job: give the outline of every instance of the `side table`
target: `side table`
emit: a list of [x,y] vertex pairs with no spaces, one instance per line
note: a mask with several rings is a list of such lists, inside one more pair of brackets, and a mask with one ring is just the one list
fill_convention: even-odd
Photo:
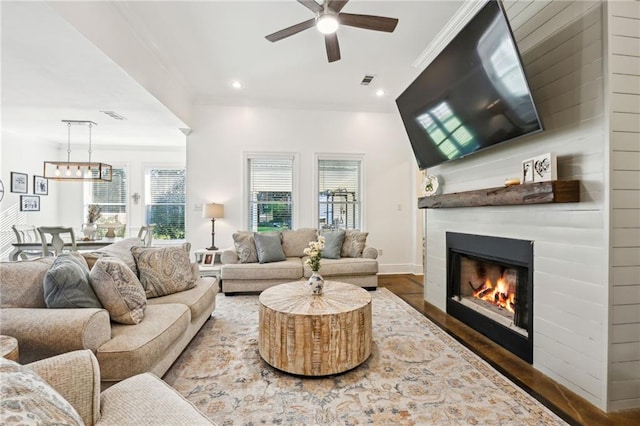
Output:
[[10,336],[4,335],[0,335],[0,356],[13,361],[19,362],[19,353],[18,342],[16,338]]
[[199,266],[199,271],[200,277],[214,277],[217,279],[220,290],[221,288],[221,270],[222,264],[220,258],[223,250],[218,250],[198,249],[194,251],[195,259]]

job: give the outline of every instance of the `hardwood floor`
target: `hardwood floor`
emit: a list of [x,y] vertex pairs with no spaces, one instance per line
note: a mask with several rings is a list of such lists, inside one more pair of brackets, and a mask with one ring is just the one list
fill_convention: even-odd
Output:
[[379,275],[379,286],[388,289],[442,328],[444,330],[484,359],[499,371],[569,423],[577,425],[600,425],[635,426],[640,425],[640,409],[607,414],[579,396],[535,369],[529,364],[507,351],[476,331],[424,301],[422,276],[409,275]]

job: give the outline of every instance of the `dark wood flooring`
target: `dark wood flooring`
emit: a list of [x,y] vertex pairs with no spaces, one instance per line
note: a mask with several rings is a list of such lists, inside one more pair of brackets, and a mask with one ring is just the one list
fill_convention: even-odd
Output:
[[569,423],[577,425],[599,425],[636,426],[640,425],[640,410],[630,410],[614,413],[605,413],[584,399],[535,369],[529,364],[507,351],[476,331],[424,301],[422,276],[408,275],[379,275],[379,286],[388,289],[442,328],[444,330],[492,365],[495,368]]

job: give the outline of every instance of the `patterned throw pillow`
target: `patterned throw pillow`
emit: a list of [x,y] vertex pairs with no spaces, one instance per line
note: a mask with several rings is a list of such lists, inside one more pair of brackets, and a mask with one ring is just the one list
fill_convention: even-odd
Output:
[[325,238],[324,247],[321,251],[321,257],[328,259],[339,259],[341,256],[341,250],[345,236],[345,230],[340,229],[333,231],[324,231],[320,234]]
[[84,425],[80,416],[70,403],[65,400],[60,394],[34,372],[28,368],[10,360],[0,357],[0,408],[0,424],[5,425],[17,424],[26,425],[44,424],[49,425]]
[[121,259],[109,257],[103,257],[96,262],[90,273],[90,279],[91,285],[98,298],[104,307],[109,313],[112,320],[124,324],[137,324],[142,321],[146,304],[145,292],[140,282],[131,269]]
[[258,262],[258,257],[256,249],[254,237],[252,232],[244,231],[240,231],[233,234],[234,245],[240,263],[254,263]]
[[56,259],[45,275],[43,282],[45,302],[48,308],[103,308],[89,283],[89,270],[86,262],[83,257],[75,253],[61,253]]
[[346,230],[345,237],[342,247],[341,254],[342,257],[349,257],[354,258],[361,257],[366,244],[366,239],[368,235],[368,232],[362,232],[357,229],[351,230]]
[[145,289],[147,298],[157,297],[172,294],[190,289],[195,286],[195,279],[191,267],[191,263],[189,257],[190,243],[185,243],[180,246],[175,246],[159,248],[133,247],[131,250],[136,261],[139,273],[140,281]]

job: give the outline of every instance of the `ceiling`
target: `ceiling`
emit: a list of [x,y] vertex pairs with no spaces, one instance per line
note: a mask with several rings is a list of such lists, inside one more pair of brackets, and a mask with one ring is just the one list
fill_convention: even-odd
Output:
[[[394,100],[421,71],[412,65],[464,1],[349,1],[342,12],[394,17],[400,20],[393,34],[346,27],[338,29],[342,60],[328,64],[322,35],[312,28],[275,43],[268,42],[263,36],[314,17],[309,10],[295,1],[119,1],[108,4],[162,68],[177,78],[176,87],[181,87],[192,104],[239,105],[266,105],[279,107],[384,112],[395,112]],[[99,125],[94,132],[94,143],[117,145],[184,145],[185,137],[176,129],[188,126],[146,89],[119,66],[121,54],[110,58],[95,46],[105,42],[97,38],[90,41],[47,3],[2,1],[2,115],[3,133],[66,143],[66,131],[60,119],[94,120]],[[126,117],[126,121],[117,121],[102,114],[100,110],[112,110]],[[366,74],[376,75],[369,87],[359,83]],[[239,90],[230,87],[233,80],[240,80],[244,87]],[[90,13],[96,3],[87,2],[83,13]],[[385,90],[385,97],[375,96],[377,89]]]

